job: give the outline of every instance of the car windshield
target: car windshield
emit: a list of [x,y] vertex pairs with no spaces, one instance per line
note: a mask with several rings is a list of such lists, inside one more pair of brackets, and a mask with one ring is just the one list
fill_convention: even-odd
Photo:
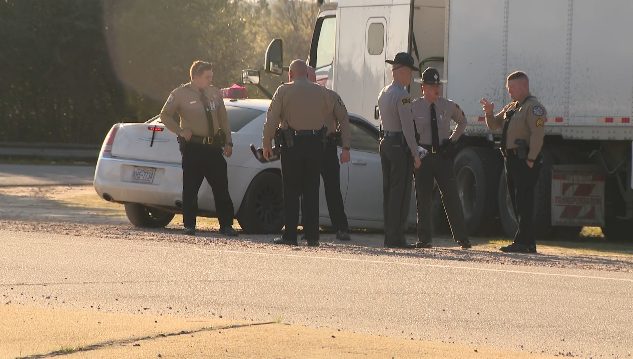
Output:
[[[241,129],[246,125],[259,116],[265,112],[261,110],[240,107],[230,106],[226,106],[227,114],[232,133],[233,132],[237,132]],[[148,123],[161,123],[159,116],[156,116],[151,119],[146,122]],[[179,117],[177,113],[174,114],[174,119],[177,123],[180,121]]]

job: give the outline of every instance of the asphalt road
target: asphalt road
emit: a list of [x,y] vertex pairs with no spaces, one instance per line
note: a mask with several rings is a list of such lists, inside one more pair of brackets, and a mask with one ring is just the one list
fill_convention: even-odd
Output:
[[3,303],[20,304],[49,307],[163,315],[219,317],[262,321],[279,319],[288,323],[442,342],[466,344],[516,351],[584,357],[629,357],[633,347],[633,273],[490,264],[415,257],[400,253],[376,255],[313,250],[305,247],[292,249],[269,246],[252,247],[239,245],[199,244],[68,236],[34,232],[29,233],[0,231],[0,295]]

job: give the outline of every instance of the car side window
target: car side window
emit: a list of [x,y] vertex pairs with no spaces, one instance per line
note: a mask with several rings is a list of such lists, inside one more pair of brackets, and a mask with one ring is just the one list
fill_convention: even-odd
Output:
[[351,143],[350,145],[351,149],[373,153],[379,153],[379,140],[377,135],[370,130],[361,125],[350,121],[351,133]]
[[237,132],[245,126],[256,118],[264,113],[264,111],[247,108],[238,107],[230,106],[226,106],[226,108],[228,119],[232,132]]

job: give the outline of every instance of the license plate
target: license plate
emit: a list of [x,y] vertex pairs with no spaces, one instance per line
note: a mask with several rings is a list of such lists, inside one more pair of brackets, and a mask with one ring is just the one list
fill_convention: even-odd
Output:
[[149,184],[153,183],[156,168],[146,167],[134,167],[131,180],[134,182],[145,183],[149,183]]

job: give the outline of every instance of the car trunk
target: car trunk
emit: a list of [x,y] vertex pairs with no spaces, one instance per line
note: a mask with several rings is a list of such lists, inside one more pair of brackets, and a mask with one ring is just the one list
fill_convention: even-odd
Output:
[[164,125],[153,123],[136,123],[132,124],[122,124],[118,130],[112,146],[112,156],[129,159],[146,161],[173,163],[181,163],[181,158],[176,135],[167,129]]

